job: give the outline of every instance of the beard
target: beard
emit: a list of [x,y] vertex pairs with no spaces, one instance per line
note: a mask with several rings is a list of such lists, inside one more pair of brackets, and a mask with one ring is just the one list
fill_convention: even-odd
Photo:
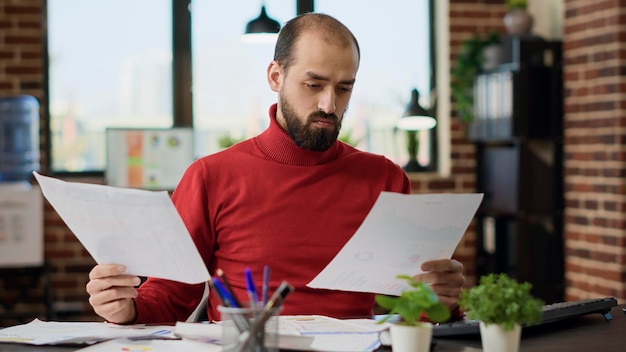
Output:
[[[309,114],[305,122],[302,122],[293,108],[281,93],[281,111],[286,123],[287,133],[297,146],[310,151],[326,151],[336,142],[341,128],[341,120],[334,114],[329,114],[319,111]],[[323,118],[334,122],[335,127],[332,129],[320,128],[312,126],[313,122],[315,118]]]

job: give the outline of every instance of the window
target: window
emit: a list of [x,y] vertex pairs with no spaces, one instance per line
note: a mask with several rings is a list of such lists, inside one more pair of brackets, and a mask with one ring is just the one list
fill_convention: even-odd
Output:
[[[105,132],[107,127],[166,128],[174,125],[172,92],[186,87],[172,87],[172,0],[48,0],[48,14],[51,169],[55,172],[103,171],[106,165]],[[358,148],[385,155],[401,165],[407,158],[403,137],[394,127],[409,100],[412,88],[420,90],[423,105],[428,105],[431,74],[429,48],[429,0],[401,0],[385,3],[384,12],[395,16],[382,15],[379,7],[357,0],[343,1],[315,0],[315,11],[330,14],[345,23],[359,40],[362,54],[360,69],[341,137],[346,138],[347,132]],[[265,71],[272,57],[274,43],[245,43],[239,40],[247,22],[260,14],[261,1],[237,0],[222,2],[196,0],[191,2],[192,74],[193,98],[190,102],[195,133],[195,152],[198,156],[214,153],[230,142],[256,135],[268,126],[268,108],[277,98],[267,85]],[[266,0],[267,15],[283,23],[296,15],[297,1]],[[427,152],[422,161],[429,161]]]
[[[385,12],[395,16],[381,16],[380,8],[357,0],[349,1],[315,0],[315,11],[330,14],[346,24],[359,40],[362,56],[357,81],[342,130],[342,136],[358,142],[357,148],[382,154],[399,163],[407,162],[407,154],[402,134],[394,128],[411,96],[411,90],[416,87],[422,94],[423,106],[428,101],[430,90],[429,21],[428,0],[399,0],[385,4]],[[269,89],[265,74],[268,63],[272,60],[274,43],[250,44],[239,41],[246,22],[259,14],[259,3],[240,0],[220,5],[220,13],[242,13],[236,20],[229,16],[216,16],[214,6],[208,2],[193,2],[193,39],[194,125],[201,134],[200,154],[206,154],[220,150],[219,141],[232,141],[253,136],[265,129],[269,122],[267,112],[269,107],[276,99],[276,94]],[[294,2],[276,1],[265,2],[269,16],[283,23],[295,16]],[[425,162],[429,162],[427,154]]]
[[[397,0],[384,3],[384,13],[393,13],[393,16],[383,15],[380,4],[358,1],[316,0],[315,11],[329,14],[341,21],[353,32],[359,42],[361,50],[361,63],[346,119],[343,129],[349,129],[357,139],[362,139],[359,148],[384,155],[402,165],[409,161],[404,134],[395,127],[411,97],[411,90],[415,88],[420,92],[422,106],[428,107],[431,89],[430,82],[431,74],[429,48],[429,0]],[[428,145],[429,131],[421,131],[420,139],[422,146],[419,157],[421,164],[430,164]]]
[[51,171],[102,171],[105,166],[105,128],[110,127],[168,127],[172,125],[171,69],[172,53],[171,0],[48,0],[49,91],[50,101]]
[[[231,0],[223,2],[218,5],[214,2],[197,0],[192,2],[193,92],[193,104],[194,126],[196,130],[196,150],[198,155],[205,155],[215,152],[228,145],[229,140],[234,141],[256,135],[268,126],[268,108],[276,99],[276,94],[269,89],[266,78],[266,67],[273,58],[274,42],[247,43],[241,41],[247,22],[259,16],[262,1],[238,0]],[[269,17],[283,23],[296,15],[295,1],[274,0],[265,2],[266,10]]]

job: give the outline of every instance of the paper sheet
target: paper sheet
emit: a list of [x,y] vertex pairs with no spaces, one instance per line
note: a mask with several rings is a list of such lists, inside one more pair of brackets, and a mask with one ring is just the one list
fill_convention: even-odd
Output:
[[138,325],[126,326],[118,325],[102,322],[46,322],[35,319],[28,323],[0,329],[0,343],[16,343],[32,345],[44,345],[65,344],[74,343],[78,344],[91,343],[123,337],[133,337],[153,335],[158,336],[173,336],[172,330],[172,326],[148,326]]
[[307,286],[317,288],[396,295],[400,295],[407,286],[404,282],[394,277],[399,274],[414,275],[421,273],[420,267],[423,262],[434,259],[450,258],[462,238],[482,199],[483,194],[418,194],[410,195],[386,192],[382,192],[362,224],[353,236],[331,262]]
[[0,267],[19,267],[42,266],[44,262],[43,215],[43,199],[39,187],[31,186],[28,181],[21,182],[0,182]]
[[280,333],[279,344],[281,350],[324,351],[346,352],[351,351],[373,351],[380,347],[379,332],[388,328],[388,324],[377,324],[373,319],[337,319],[325,316],[315,315],[302,315],[298,316],[281,316],[279,322],[279,329]]
[[[0,329],[0,343],[14,343],[31,345],[80,344],[98,344],[79,350],[92,352],[101,351],[141,350],[160,351],[222,351],[220,341],[222,334],[222,326],[219,322],[214,324],[177,322],[175,327],[169,326],[119,325],[96,322],[44,322],[36,319],[29,323]],[[380,346],[379,333],[388,328],[389,324],[379,324],[370,319],[349,319],[343,320],[317,315],[279,316],[279,349],[284,350],[348,352],[353,351],[374,351]],[[179,336],[183,340],[170,340]],[[147,337],[155,339],[143,339]]]
[[188,340],[153,340],[135,341],[127,339],[116,339],[81,349],[75,352],[101,352],[124,351],[139,351],[162,352],[172,352],[176,351],[193,352],[221,352],[223,348],[219,345]]
[[211,279],[208,271],[184,224],[166,191],[159,192],[81,183],[66,182],[33,172],[45,197],[98,264],[123,264],[127,266],[127,274],[163,278],[192,284],[205,282]]
[[[388,328],[388,324],[379,324],[373,319],[349,319],[343,320],[317,315],[300,315],[298,316],[279,316],[279,334],[278,342],[280,350],[321,351],[347,352],[352,351],[372,351],[380,347],[379,333]],[[209,341],[219,344],[222,332],[222,325],[218,323],[210,324],[177,322],[174,335],[203,342]]]

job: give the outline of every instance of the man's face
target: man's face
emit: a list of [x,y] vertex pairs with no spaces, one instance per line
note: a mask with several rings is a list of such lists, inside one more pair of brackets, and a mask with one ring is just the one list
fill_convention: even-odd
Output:
[[353,45],[343,47],[334,43],[328,42],[312,33],[304,33],[296,45],[294,54],[295,60],[286,72],[277,62],[272,62],[267,70],[271,88],[279,93],[277,120],[299,147],[314,151],[324,151],[331,147],[336,140],[340,130],[343,117],[347,109],[358,66],[358,55]]

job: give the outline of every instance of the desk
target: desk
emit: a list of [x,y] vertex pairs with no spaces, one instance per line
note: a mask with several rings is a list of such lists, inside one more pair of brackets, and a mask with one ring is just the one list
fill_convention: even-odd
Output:
[[[626,305],[618,305],[611,310],[612,320],[606,321],[601,314],[593,314],[541,326],[527,328],[523,329],[520,351],[622,351],[626,350],[626,339],[623,335],[626,331],[626,316],[622,310]],[[437,343],[435,351],[482,351],[480,336],[462,338],[437,338]]]
[[[594,314],[537,327],[525,328],[522,333],[522,339],[520,351],[581,351],[624,351],[626,346],[626,339],[623,335],[626,331],[626,316],[622,310],[626,305],[620,305],[610,310],[614,320],[606,321],[601,314]],[[481,343],[479,335],[461,338],[445,337],[437,338],[437,343],[434,352],[460,351],[467,352],[481,351]],[[75,346],[36,346],[12,344],[0,344],[0,352],[19,352],[23,351],[36,352],[70,352],[79,349]],[[380,351],[391,351],[391,348],[381,348]]]

